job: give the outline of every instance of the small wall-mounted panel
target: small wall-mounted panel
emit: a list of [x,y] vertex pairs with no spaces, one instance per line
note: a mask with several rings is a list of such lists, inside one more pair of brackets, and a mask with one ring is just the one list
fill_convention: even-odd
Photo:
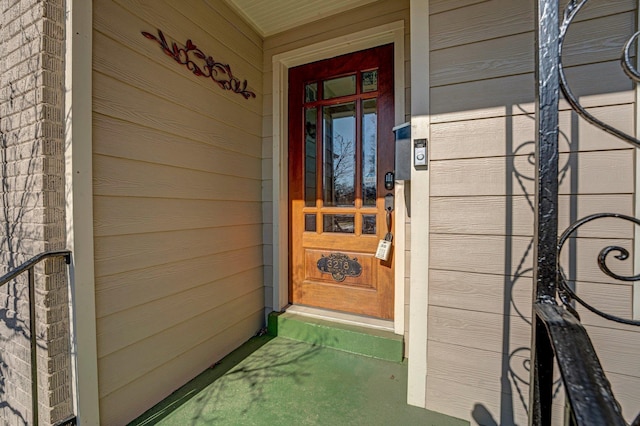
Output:
[[408,122],[393,128],[395,135],[395,180],[411,180],[412,149],[411,142],[411,124]]

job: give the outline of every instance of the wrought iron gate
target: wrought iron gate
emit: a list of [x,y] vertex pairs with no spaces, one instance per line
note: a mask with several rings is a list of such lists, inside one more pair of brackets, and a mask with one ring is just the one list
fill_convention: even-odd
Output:
[[[578,220],[558,237],[558,116],[560,91],[575,112],[591,124],[639,148],[640,140],[602,122],[583,108],[567,82],[562,62],[562,52],[564,40],[571,23],[589,0],[570,0],[560,21],[558,0],[538,0],[536,6],[537,31],[536,36],[536,114],[537,126],[536,149],[536,232],[533,305],[534,317],[532,337],[530,425],[551,425],[553,373],[553,360],[555,355],[565,388],[567,405],[567,423],[582,425],[627,425],[589,337],[574,307],[574,302],[608,320],[640,327],[640,321],[621,318],[603,312],[581,299],[571,287],[559,261],[561,252],[566,242],[582,225],[603,218],[616,218],[640,225],[640,220],[620,214],[610,213],[594,214]],[[608,246],[600,251],[598,259],[599,268],[611,278],[624,281],[640,281],[640,275],[626,277],[614,273],[607,265],[607,258],[611,253],[619,260],[629,259],[629,253],[624,247]],[[640,74],[632,61],[632,49],[640,35],[640,31],[631,37],[624,46],[620,63],[628,77],[636,83],[640,82]],[[640,414],[632,424],[640,426]]]

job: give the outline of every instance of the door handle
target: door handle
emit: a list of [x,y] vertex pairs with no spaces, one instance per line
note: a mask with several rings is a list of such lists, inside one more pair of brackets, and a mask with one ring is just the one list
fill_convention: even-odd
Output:
[[392,215],[392,213],[394,209],[394,195],[390,193],[385,196],[385,205],[386,217],[387,231],[387,235],[391,235]]
[[394,195],[390,193],[387,193],[385,197],[385,203],[384,207],[386,211],[393,211],[394,209]]

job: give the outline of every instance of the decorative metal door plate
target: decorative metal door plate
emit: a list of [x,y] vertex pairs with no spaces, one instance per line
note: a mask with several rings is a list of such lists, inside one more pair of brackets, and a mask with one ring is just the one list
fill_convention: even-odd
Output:
[[362,267],[356,258],[350,259],[347,255],[340,253],[333,253],[326,257],[323,254],[317,263],[317,267],[322,273],[331,274],[333,279],[338,282],[344,281],[346,277],[357,277],[361,275],[362,271]]

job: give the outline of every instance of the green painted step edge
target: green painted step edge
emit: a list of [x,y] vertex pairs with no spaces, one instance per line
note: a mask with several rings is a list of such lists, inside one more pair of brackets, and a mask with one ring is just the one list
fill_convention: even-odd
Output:
[[404,346],[403,337],[388,331],[367,328],[346,324],[332,322],[284,312],[271,312],[268,318],[268,333],[273,336],[283,337],[312,344],[379,359],[396,362],[402,362]]

